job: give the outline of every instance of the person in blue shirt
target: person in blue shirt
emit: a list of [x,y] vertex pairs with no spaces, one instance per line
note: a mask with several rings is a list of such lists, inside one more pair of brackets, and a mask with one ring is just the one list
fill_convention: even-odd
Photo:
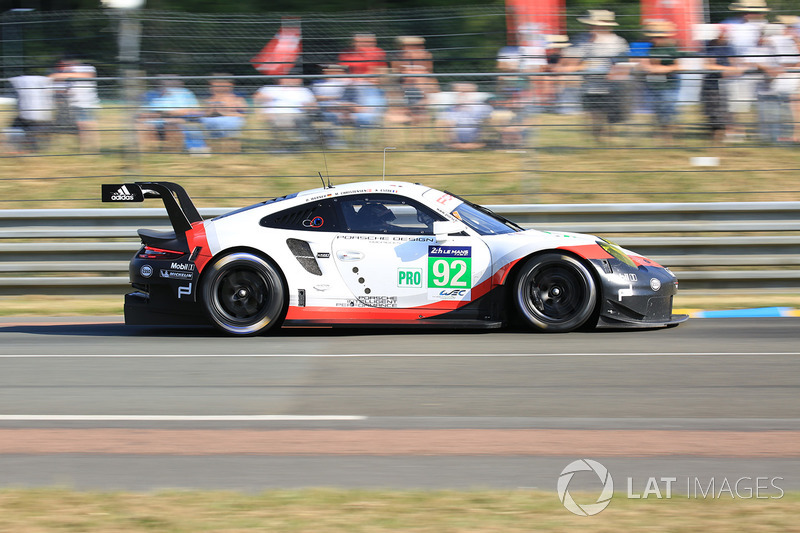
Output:
[[154,131],[162,139],[166,139],[170,128],[177,129],[181,132],[184,148],[190,153],[200,155],[210,152],[205,142],[200,119],[204,115],[204,110],[191,90],[183,86],[183,81],[176,79],[162,79],[159,91],[145,105],[145,109],[141,116],[144,121],[145,130],[149,130],[151,138]]

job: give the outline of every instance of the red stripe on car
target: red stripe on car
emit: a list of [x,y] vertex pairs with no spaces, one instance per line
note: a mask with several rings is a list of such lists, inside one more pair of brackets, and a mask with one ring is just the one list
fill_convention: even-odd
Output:
[[612,256],[597,244],[589,244],[585,245],[567,246],[559,247],[558,249],[572,252],[586,259],[609,259],[614,257]]
[[198,272],[201,272],[203,268],[210,260],[212,256],[208,243],[205,229],[204,222],[200,221],[192,224],[192,228],[185,233],[190,250],[190,254],[196,247],[202,248],[195,260],[195,264]]

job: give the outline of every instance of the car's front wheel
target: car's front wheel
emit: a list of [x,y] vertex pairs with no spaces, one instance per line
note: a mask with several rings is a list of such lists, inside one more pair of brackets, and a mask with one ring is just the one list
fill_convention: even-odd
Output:
[[593,315],[597,300],[597,290],[593,276],[582,262],[573,256],[555,252],[532,257],[522,267],[516,280],[514,291],[515,302],[520,316],[526,324],[538,330],[550,332],[570,332],[586,324]]
[[237,335],[256,335],[264,332],[280,323],[286,302],[286,287],[278,268],[270,261],[249,253],[239,252],[225,256],[208,267],[202,283],[202,293],[205,311],[214,325],[227,333]]

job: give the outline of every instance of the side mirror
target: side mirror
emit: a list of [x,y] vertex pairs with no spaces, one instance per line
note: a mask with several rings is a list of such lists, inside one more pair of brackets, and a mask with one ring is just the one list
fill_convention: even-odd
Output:
[[449,221],[434,221],[433,228],[437,242],[443,242],[447,241],[449,236],[463,232],[464,228],[460,222],[447,220]]

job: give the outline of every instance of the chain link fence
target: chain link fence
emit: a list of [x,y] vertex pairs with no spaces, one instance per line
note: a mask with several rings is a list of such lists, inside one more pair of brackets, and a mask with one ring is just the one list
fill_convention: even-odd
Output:
[[[697,49],[680,53],[681,70],[668,76],[655,75],[641,66],[650,60],[646,54],[617,61],[618,75],[603,78],[593,98],[591,86],[599,79],[574,57],[581,42],[578,12],[567,13],[571,48],[555,49],[532,68],[519,68],[519,58],[508,56],[505,6],[492,5],[328,14],[210,15],[145,11],[124,15],[107,11],[49,12],[7,12],[2,15],[2,77],[0,112],[3,146],[0,156],[0,207],[30,206],[46,201],[86,206],[95,196],[87,186],[124,177],[203,181],[202,191],[214,202],[287,192],[313,183],[316,170],[332,163],[329,173],[342,182],[387,176],[451,187],[499,203],[549,201],[757,200],[800,199],[797,120],[800,114],[797,86],[778,95],[768,89],[776,77],[756,67],[729,76],[708,70],[710,60]],[[302,28],[302,49],[294,69],[285,76],[259,75],[250,62],[288,20]],[[374,34],[377,46],[387,52],[387,67],[358,75],[324,67],[338,62],[356,34]],[[401,57],[403,36],[422,37],[433,70],[389,66]],[[617,8],[618,33],[631,43],[646,42],[634,6]],[[796,81],[793,54],[764,53],[765,61],[777,66],[790,89]],[[52,76],[61,60],[96,69],[95,79]],[[163,92],[182,87],[185,107],[177,114],[164,107]],[[19,120],[26,91],[45,120]],[[718,21],[728,16],[727,5],[713,5],[705,20]],[[379,165],[386,147],[393,149],[388,171]],[[788,13],[792,6],[779,5],[772,14]],[[88,95],[96,88],[99,99],[95,104]]]

